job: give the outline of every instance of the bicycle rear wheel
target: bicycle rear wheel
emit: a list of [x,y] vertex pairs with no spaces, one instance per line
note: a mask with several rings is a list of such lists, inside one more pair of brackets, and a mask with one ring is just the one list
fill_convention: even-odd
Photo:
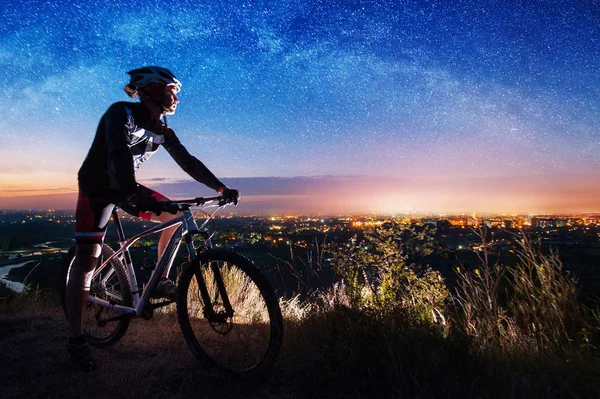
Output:
[[[183,272],[179,281],[177,310],[179,322],[184,336],[189,347],[199,360],[211,369],[242,375],[249,375],[268,370],[275,363],[281,348],[283,336],[283,322],[277,298],[270,285],[253,263],[243,256],[230,251],[214,250],[201,255],[199,262],[188,266]],[[223,297],[215,277],[215,269],[221,275],[227,295],[233,311],[233,315],[227,315]],[[205,283],[214,313],[211,315],[203,300],[199,285]]]
[[[104,347],[115,343],[123,336],[129,325],[131,317],[119,314],[109,309],[88,302],[83,314],[83,328],[87,341],[92,345],[98,347]],[[124,266],[120,260],[115,257],[99,272],[95,272],[90,288],[90,296],[109,301],[115,304],[125,306],[132,306],[133,302],[130,286]],[[67,319],[66,302],[66,287],[75,259],[75,248],[71,248],[67,255],[63,269],[63,284],[61,284],[61,300]],[[103,245],[100,259],[108,259],[114,252],[109,246]]]

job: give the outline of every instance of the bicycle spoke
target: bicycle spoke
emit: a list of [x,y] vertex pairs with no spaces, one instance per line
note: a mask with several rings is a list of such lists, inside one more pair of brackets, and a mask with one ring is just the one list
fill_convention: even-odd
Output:
[[[108,308],[104,308],[96,303],[89,302],[82,313],[82,322],[85,335],[90,344],[101,347],[117,342],[124,334],[129,324],[130,318],[122,315]],[[109,263],[101,269],[95,272],[90,285],[90,298],[95,298],[124,306],[132,306],[132,297],[125,269],[122,263],[116,256]],[[63,273],[66,282],[74,263],[75,253],[74,249],[69,252]],[[102,256],[105,260],[114,253],[107,245],[102,246]],[[63,291],[63,305],[65,300]]]
[[[210,300],[210,305],[215,315],[207,320],[198,309],[204,307],[196,278],[191,278],[192,271],[184,272],[182,278],[183,284],[189,284],[186,307],[181,309],[180,319],[186,321],[182,325],[186,338],[198,355],[205,356],[222,368],[240,373],[253,370],[277,355],[281,344],[281,320],[277,302],[272,295],[268,304],[263,290],[267,288],[264,281],[258,286],[256,279],[261,279],[260,273],[244,258],[232,255],[232,260],[210,260],[218,263],[214,265],[208,262],[201,267],[202,275]],[[218,266],[218,270],[227,293],[227,297],[233,311],[233,317],[225,317],[224,295],[220,292],[212,266]],[[276,313],[270,313],[271,306]],[[273,332],[278,335],[272,337]],[[224,257],[230,256],[228,252]]]

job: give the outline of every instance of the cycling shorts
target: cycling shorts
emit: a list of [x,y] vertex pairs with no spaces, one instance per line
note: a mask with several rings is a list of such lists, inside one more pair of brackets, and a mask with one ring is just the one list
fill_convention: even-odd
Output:
[[[105,198],[90,196],[82,192],[80,187],[78,198],[76,212],[75,237],[77,244],[100,244],[103,242],[108,223],[115,205],[114,203]],[[146,220],[151,220],[153,212],[141,212],[133,209],[125,204],[120,207],[130,215],[139,217]],[[138,194],[142,195],[155,197],[158,200],[168,200],[165,196],[149,188],[139,184]]]

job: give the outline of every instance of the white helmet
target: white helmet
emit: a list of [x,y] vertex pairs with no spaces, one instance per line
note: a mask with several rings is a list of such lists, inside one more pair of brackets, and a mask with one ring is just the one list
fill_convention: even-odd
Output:
[[179,92],[181,88],[181,83],[174,75],[171,71],[165,68],[154,66],[147,66],[126,72],[130,75],[130,83],[125,87],[125,91],[132,97],[136,97],[138,90],[146,88],[152,84],[161,84],[167,86],[175,86],[175,92]]

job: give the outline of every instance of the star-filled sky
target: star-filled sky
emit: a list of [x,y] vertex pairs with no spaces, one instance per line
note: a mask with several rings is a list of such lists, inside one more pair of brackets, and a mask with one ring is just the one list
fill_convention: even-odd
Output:
[[[128,70],[149,64],[170,68],[183,83],[178,110],[168,121],[185,146],[229,186],[241,189],[243,200],[238,212],[402,213],[487,212],[600,212],[600,4],[597,0],[529,1],[277,1],[156,1],[148,0],[72,1],[22,1],[0,3],[0,131],[0,208],[46,207],[75,208],[76,174],[90,146],[100,117],[112,102],[129,100],[123,91]],[[140,168],[136,179],[174,198],[212,193],[187,177],[163,150]]]

